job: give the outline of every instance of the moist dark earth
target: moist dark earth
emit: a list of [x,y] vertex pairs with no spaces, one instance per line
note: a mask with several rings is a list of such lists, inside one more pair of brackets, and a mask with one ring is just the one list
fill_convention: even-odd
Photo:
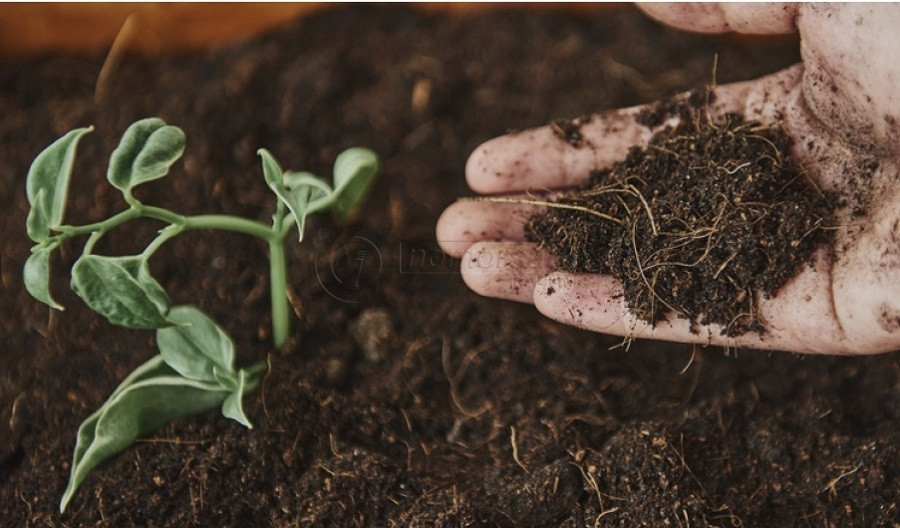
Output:
[[[765,327],[756,310],[762,298],[772,298],[785,283],[811,262],[813,250],[834,246],[829,226],[836,225],[837,198],[819,191],[790,156],[791,139],[778,125],[749,121],[734,113],[712,119],[704,102],[716,93],[711,89],[697,89],[671,103],[671,114],[683,117],[677,126],[668,126],[654,134],[647,147],[632,147],[625,158],[609,168],[592,171],[584,186],[549,203],[546,212],[531,217],[525,225],[526,237],[557,255],[560,269],[573,272],[602,273],[619,278],[630,313],[654,325],[674,310],[695,324],[718,324],[723,335],[733,336],[752,331],[765,334]],[[658,122],[660,117],[644,111],[639,117],[641,124]]]
[[[894,527],[899,526],[900,354],[846,359],[643,342],[624,348],[617,339],[558,325],[524,305],[481,298],[470,292],[434,244],[433,226],[443,208],[468,192],[463,177],[465,158],[480,142],[505,132],[670,96],[706,82],[717,52],[719,83],[753,78],[798,61],[797,41],[696,36],[665,29],[630,9],[592,13],[510,12],[460,16],[420,13],[407,8],[347,7],[311,16],[259,39],[201,55],[146,60],[128,57],[98,78],[105,57],[50,57],[0,66],[0,286],[0,376],[0,524],[7,526],[440,526],[564,527],[599,526],[823,526]],[[176,303],[197,303],[232,333],[242,365],[267,357],[273,369],[245,405],[256,426],[251,432],[213,412],[167,426],[92,473],[63,516],[57,513],[78,426],[132,369],[155,353],[152,333],[113,327],[86,308],[67,288],[66,271],[78,254],[73,244],[54,260],[54,293],[67,311],[55,314],[26,294],[19,275],[31,245],[25,234],[24,177],[33,155],[71,128],[95,123],[97,131],[83,141],[66,214],[69,224],[102,220],[125,206],[105,180],[105,162],[128,123],[153,114],[187,131],[187,152],[169,177],[140,188],[139,199],[186,213],[231,213],[268,221],[274,209],[255,150],[268,147],[287,168],[327,174],[335,155],[346,146],[367,145],[383,157],[383,174],[357,223],[340,229],[325,218],[312,218],[304,242],[290,248],[293,305],[298,316],[289,345],[274,351],[269,332],[265,247],[234,234],[186,234],[154,256],[153,271]],[[127,255],[141,250],[160,225],[150,222],[105,238],[98,251]]]

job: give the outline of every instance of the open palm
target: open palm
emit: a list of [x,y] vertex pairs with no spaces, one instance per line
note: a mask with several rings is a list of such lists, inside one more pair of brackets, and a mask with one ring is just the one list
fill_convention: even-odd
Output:
[[[900,350],[900,98],[894,86],[900,79],[900,66],[893,53],[900,48],[900,7],[893,5],[869,6],[845,5],[653,5],[643,8],[664,22],[687,29],[710,32],[734,30],[750,33],[800,32],[803,63],[761,79],[719,87],[710,111],[713,117],[736,111],[749,119],[781,125],[796,141],[791,154],[818,186],[843,197],[833,249],[817,251],[813,262],[769,299],[761,298],[757,311],[767,331],[726,338],[716,325],[698,328],[675,314],[653,326],[630,315],[619,281],[607,275],[556,272],[554,259],[536,245],[524,241],[524,222],[541,207],[522,204],[462,201],[449,206],[437,225],[437,238],[446,252],[462,258],[462,277],[474,291],[488,296],[532,303],[545,315],[567,324],[614,335],[826,354],[861,354]],[[635,122],[640,106],[597,115],[581,126],[582,146],[571,146],[547,126],[498,138],[481,145],[470,157],[465,174],[472,189],[485,195],[510,194],[571,187],[584,182],[591,170],[606,167],[623,158],[630,147],[646,144],[656,131]]]

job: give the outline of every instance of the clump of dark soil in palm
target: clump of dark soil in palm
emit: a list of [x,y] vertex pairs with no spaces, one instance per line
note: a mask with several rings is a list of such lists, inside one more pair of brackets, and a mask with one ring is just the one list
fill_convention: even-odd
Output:
[[665,112],[682,117],[677,125],[657,132],[646,148],[632,148],[625,159],[604,170],[592,171],[587,185],[551,204],[547,213],[532,217],[525,228],[529,239],[541,243],[559,258],[559,267],[565,271],[611,274],[622,281],[629,310],[642,319],[656,324],[672,310],[690,319],[693,324],[721,324],[723,334],[731,336],[764,329],[757,313],[758,295],[771,297],[808,263],[815,248],[830,241],[834,215],[831,197],[815,188],[788,154],[792,140],[776,125],[765,125],[731,113],[714,122],[700,105],[687,98]]

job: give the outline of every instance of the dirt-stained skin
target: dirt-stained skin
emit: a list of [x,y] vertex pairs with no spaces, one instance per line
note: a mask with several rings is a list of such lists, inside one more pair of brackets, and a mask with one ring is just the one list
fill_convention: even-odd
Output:
[[[742,113],[747,118],[780,124],[795,140],[793,154],[817,187],[837,193],[841,198],[834,247],[821,250],[809,267],[787,283],[775,297],[759,303],[759,316],[768,323],[765,334],[723,338],[714,326],[693,334],[688,321],[677,317],[653,327],[630,316],[617,281],[598,275],[577,275],[555,272],[549,262],[520,271],[513,267],[462,274],[470,286],[480,294],[534,303],[542,313],[559,321],[606,333],[689,342],[704,342],[811,353],[850,354],[876,353],[900,349],[900,96],[896,90],[900,67],[894,53],[900,48],[900,6],[893,4],[872,5],[766,4],[653,4],[641,6],[648,14],[672,26],[701,32],[800,33],[803,63],[758,80],[719,87],[711,115],[730,111]],[[646,144],[654,130],[634,121],[641,107],[606,113],[580,123],[578,145],[549,126],[491,140],[474,151],[467,166],[467,179],[474,190],[481,193],[517,193],[573,186],[584,180],[591,169],[602,168],[622,158],[629,147]],[[534,258],[537,248],[522,241],[521,214],[502,216],[503,204],[494,204],[489,214],[492,237],[479,237],[483,223],[475,208],[487,209],[484,203],[460,202],[447,209],[438,226],[438,239],[453,241],[444,248],[453,255],[480,254],[501,249],[509,262],[516,251],[525,259]]]

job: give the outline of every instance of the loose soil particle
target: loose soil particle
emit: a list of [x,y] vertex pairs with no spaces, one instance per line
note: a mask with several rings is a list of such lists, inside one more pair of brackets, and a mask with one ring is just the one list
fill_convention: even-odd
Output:
[[[657,99],[688,89],[707,77],[716,52],[720,83],[750,79],[798,61],[797,42],[769,41],[751,43],[682,33],[660,27],[633,10],[587,14],[505,12],[457,18],[384,7],[346,7],[321,13],[251,42],[204,55],[121,61],[97,101],[94,86],[104,58],[49,57],[0,67],[0,435],[0,525],[15,527],[325,526],[420,527],[766,526],[897,527],[900,465],[900,355],[840,359],[699,348],[652,342],[636,342],[626,354],[613,339],[554,324],[527,306],[476,297],[446,265],[424,273],[403,273],[402,247],[433,247],[433,226],[442,209],[466,191],[463,173],[466,156],[481,142],[508,130]],[[31,244],[25,235],[24,175],[33,156],[69,128],[95,123],[98,131],[83,142],[67,214],[72,222],[99,220],[125,206],[104,180],[105,161],[129,122],[155,114],[187,130],[187,152],[170,177],[141,187],[140,199],[187,213],[235,213],[267,221],[274,209],[254,151],[265,145],[288,167],[325,173],[339,150],[365,144],[383,155],[384,172],[358,225],[340,231],[324,219],[312,219],[305,242],[291,248],[291,274],[298,319],[290,345],[278,352],[269,346],[264,246],[230,234],[190,234],[161,249],[151,266],[175,302],[198,302],[234,335],[240,365],[268,357],[274,370],[245,405],[256,426],[251,432],[212,412],[167,427],[92,473],[64,516],[55,511],[66,482],[77,426],[132,369],[155,352],[150,334],[111,327],[88,310],[66,287],[65,270],[77,256],[69,245],[54,262],[54,291],[67,310],[53,315],[26,295],[19,276]],[[132,231],[111,233],[101,249],[114,255],[139,251],[160,226],[151,222]],[[357,278],[359,249],[382,260],[365,265],[358,290],[340,290],[337,279]],[[352,258],[329,259],[329,250],[350,246]],[[353,297],[337,301],[325,288]]]
[[559,257],[559,267],[567,271],[611,274],[622,281],[625,300],[632,314],[654,324],[674,311],[696,324],[718,324],[723,335],[735,336],[750,331],[764,333],[764,323],[757,314],[760,298],[770,298],[810,261],[814,250],[833,241],[829,227],[834,225],[834,198],[816,189],[790,157],[791,139],[776,125],[763,125],[730,113],[715,123],[704,111],[704,99],[693,97],[650,107],[640,120],[658,125],[671,114],[681,117],[678,124],[657,132],[645,148],[633,147],[624,160],[605,170],[593,171],[582,189],[568,193],[548,205],[548,212],[532,217],[526,225],[527,239],[540,243]]

